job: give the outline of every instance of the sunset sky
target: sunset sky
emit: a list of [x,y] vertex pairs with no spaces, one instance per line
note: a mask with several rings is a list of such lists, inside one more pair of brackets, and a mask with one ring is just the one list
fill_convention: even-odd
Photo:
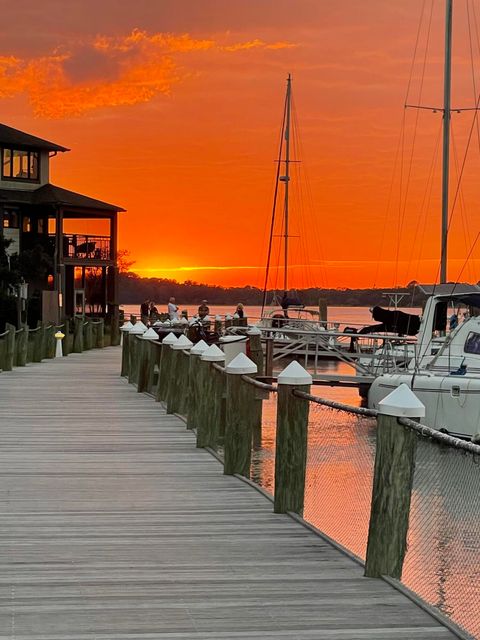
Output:
[[[130,251],[137,274],[230,285],[263,285],[277,152],[287,74],[291,73],[300,147],[294,150],[298,163],[292,183],[292,232],[290,286],[364,287],[403,285],[412,280],[434,281],[438,273],[440,212],[439,197],[441,157],[438,145],[442,114],[403,108],[407,94],[409,103],[441,107],[444,1],[424,0],[222,0],[24,0],[19,3],[3,2],[0,29],[0,121],[73,149],[52,160],[51,182],[122,206],[119,247]],[[449,278],[474,281],[480,279],[480,247],[473,246],[479,230],[479,136],[473,110],[452,115],[453,143],[451,200],[456,200],[451,227]],[[477,0],[454,0],[453,107],[474,107],[480,87],[480,7]],[[472,134],[460,189],[455,197],[470,130]],[[269,286],[280,285],[282,273],[275,268]],[[279,252],[277,238],[274,250],[274,266]]]

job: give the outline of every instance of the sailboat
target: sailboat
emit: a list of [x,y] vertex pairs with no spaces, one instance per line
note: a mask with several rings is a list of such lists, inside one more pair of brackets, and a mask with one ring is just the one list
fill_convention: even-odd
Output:
[[380,401],[401,383],[406,383],[426,407],[425,423],[429,426],[466,438],[480,438],[480,315],[474,315],[480,312],[480,286],[447,282],[447,258],[449,223],[450,120],[451,114],[451,71],[453,0],[446,0],[444,83],[444,89],[443,112],[442,197],[441,218],[442,224],[440,248],[440,284],[419,287],[429,296],[423,313],[418,340],[407,371],[389,373],[377,377],[368,391],[368,405],[372,408],[377,408]]

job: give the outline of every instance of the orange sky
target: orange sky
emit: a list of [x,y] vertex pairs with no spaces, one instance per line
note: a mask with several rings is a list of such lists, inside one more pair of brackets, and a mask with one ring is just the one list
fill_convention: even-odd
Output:
[[[411,279],[434,281],[438,270],[440,156],[433,162],[441,114],[403,109],[420,17],[425,6],[409,95],[410,103],[441,106],[443,1],[434,1],[422,94],[420,87],[432,0],[343,0],[333,3],[328,0],[139,0],[132,2],[112,0],[45,0],[41,3],[28,0],[3,7],[0,29],[0,121],[69,147],[73,150],[52,160],[52,182],[122,206],[119,248],[129,249],[137,273],[231,285],[262,285],[279,133],[287,73],[291,72],[301,146],[295,153],[302,161],[292,182],[292,233],[290,285],[343,287],[404,285]],[[463,263],[480,228],[478,210],[479,138],[475,128],[452,221],[449,277],[478,281],[480,274],[480,252],[475,248],[467,266]],[[453,105],[463,107],[475,105],[475,88],[480,87],[479,42],[480,10],[472,0],[455,0]],[[456,157],[452,161],[451,194],[457,190],[456,162],[461,167],[474,112],[469,111],[452,117]]]

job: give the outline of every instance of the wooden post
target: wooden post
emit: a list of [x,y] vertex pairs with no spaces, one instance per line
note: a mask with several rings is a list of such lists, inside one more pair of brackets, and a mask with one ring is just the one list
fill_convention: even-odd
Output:
[[32,331],[33,335],[33,340],[32,361],[39,364],[42,360],[43,352],[43,327],[40,323],[36,329]]
[[326,325],[328,318],[328,310],[327,301],[325,298],[321,297],[319,299],[319,320]]
[[193,429],[197,427],[197,414],[201,397],[201,389],[199,383],[200,358],[203,353],[209,347],[205,341],[201,340],[193,346],[190,351],[189,366],[188,390],[187,399],[188,403],[187,412],[187,429]]
[[167,387],[170,374],[171,376],[171,358],[172,350],[170,349],[170,345],[175,343],[178,339],[171,331],[162,341],[159,377],[156,393],[156,402],[162,402],[166,400]]
[[157,340],[151,338],[148,342],[148,348],[150,353],[149,358],[149,364],[147,384],[146,389],[147,393],[153,394],[157,384],[158,380],[158,375],[160,360],[161,348],[159,343],[159,339],[157,336]]
[[129,322],[123,325],[121,329],[122,339],[122,352],[121,371],[120,375],[123,377],[128,377],[129,371],[129,333],[130,329],[135,325]]
[[274,346],[274,342],[273,337],[266,337],[265,342],[265,375],[272,378],[273,372],[273,364]]
[[132,384],[138,384],[139,368],[140,363],[142,342],[140,339],[146,331],[146,327],[142,322],[138,322],[129,330],[129,358],[128,381]]
[[278,375],[277,423],[276,438],[275,473],[274,513],[294,512],[299,514],[303,514],[305,484],[309,405],[309,401],[295,396],[293,390],[297,390],[309,393],[312,377],[298,362],[293,361]]
[[63,343],[63,353],[64,357],[71,353],[71,347],[70,340],[71,336],[70,327],[70,318],[66,315],[63,322],[63,332],[65,336]]
[[34,352],[35,334],[36,336],[35,330],[30,330],[28,327],[27,336],[27,344],[28,342],[27,351],[27,363],[30,363],[34,361]]
[[6,347],[6,340],[7,332],[5,332],[1,334],[0,341],[0,370],[2,371],[4,370],[4,366]]
[[27,362],[28,348],[28,326],[25,324],[23,324],[16,334],[16,357],[15,366],[19,366],[21,367],[25,366]]
[[217,315],[215,318],[214,325],[214,330],[220,337],[222,334],[222,321],[221,316]]
[[188,349],[180,352],[180,366],[179,370],[180,374],[178,381],[179,385],[179,398],[178,413],[186,418],[188,414],[188,408],[189,404],[188,397],[189,384],[190,364],[190,354]]
[[4,337],[5,345],[3,368],[4,371],[12,371],[15,363],[15,356],[16,328],[13,324],[6,323],[5,327],[8,332],[6,336]]
[[84,324],[84,350],[89,350],[93,348],[93,320],[87,320]]
[[153,352],[151,348],[152,343],[159,340],[159,336],[153,329],[149,329],[141,336],[141,340],[139,342],[139,363],[137,389],[138,393],[149,391],[150,368],[153,367],[152,360],[153,356]]
[[252,436],[255,419],[255,387],[242,380],[243,375],[257,374],[257,366],[244,354],[240,352],[226,367],[227,380],[226,387],[226,417],[224,443],[224,474],[231,475],[238,473],[246,477],[250,475]]
[[56,340],[55,338],[56,328],[55,324],[50,324],[46,329],[46,356],[49,360],[55,358],[56,346]]
[[73,353],[82,353],[84,349],[83,330],[83,326],[84,322],[83,317],[79,316],[74,316],[74,330]]
[[170,356],[170,372],[168,377],[167,396],[167,414],[178,413],[182,402],[182,395],[186,394],[187,388],[185,381],[186,373],[188,373],[188,367],[185,371],[185,367],[189,363],[183,356],[182,350],[190,350],[193,344],[185,335],[181,335],[176,342],[171,345],[172,352]]
[[225,331],[228,328],[233,326],[233,317],[227,314],[225,317]]
[[365,568],[365,576],[372,577],[387,575],[400,580],[407,543],[411,496],[414,472],[417,437],[415,432],[398,423],[398,417],[420,418],[425,416],[425,408],[408,386],[403,383],[379,403],[374,477]]
[[198,377],[199,405],[196,413],[197,425],[197,447],[210,447],[216,450],[220,428],[220,413],[217,406],[216,379],[214,376],[215,372],[211,365],[214,363],[223,363],[225,360],[225,354],[216,345],[212,345],[202,352],[197,373]]
[[102,319],[101,317],[97,325],[96,345],[95,343],[96,348],[104,348],[104,332],[105,326],[103,317]]
[[257,365],[258,376],[264,376],[264,359],[261,338],[261,330],[255,327],[253,327],[247,331],[247,334],[249,342],[249,356],[252,361]]

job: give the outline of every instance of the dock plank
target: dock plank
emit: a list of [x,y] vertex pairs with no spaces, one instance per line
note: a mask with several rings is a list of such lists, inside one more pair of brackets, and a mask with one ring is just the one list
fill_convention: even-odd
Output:
[[0,376],[0,640],[136,640],[192,638],[199,640],[253,639],[348,640],[358,639],[441,640],[457,637],[407,598],[381,580],[365,579],[358,565],[286,515],[273,514],[271,503],[239,479],[223,476],[221,466],[208,452],[195,448],[194,436],[177,417],[167,415],[152,398],[138,393],[119,376],[120,350],[112,347],[32,365]]

